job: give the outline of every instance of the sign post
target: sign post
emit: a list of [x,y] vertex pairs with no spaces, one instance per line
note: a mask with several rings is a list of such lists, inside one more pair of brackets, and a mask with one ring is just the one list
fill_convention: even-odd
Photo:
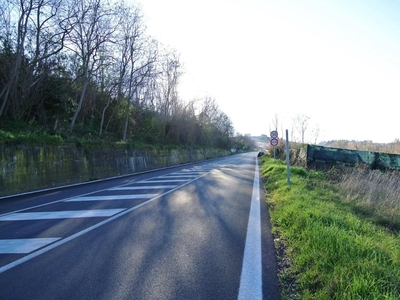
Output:
[[270,142],[271,146],[275,147],[274,148],[274,160],[276,159],[275,148],[278,144],[279,142],[278,137],[278,133],[275,129],[274,131],[271,131],[270,136],[271,137]]
[[289,137],[288,130],[286,130],[286,157],[287,173],[287,183],[290,187],[290,157],[289,144],[289,140],[288,135]]

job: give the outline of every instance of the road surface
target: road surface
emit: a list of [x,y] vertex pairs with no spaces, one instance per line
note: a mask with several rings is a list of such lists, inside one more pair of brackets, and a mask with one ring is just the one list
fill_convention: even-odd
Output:
[[280,299],[280,293],[276,272],[276,263],[265,197],[259,175],[257,153],[247,153],[238,155],[81,185],[0,199],[0,299],[219,299]]

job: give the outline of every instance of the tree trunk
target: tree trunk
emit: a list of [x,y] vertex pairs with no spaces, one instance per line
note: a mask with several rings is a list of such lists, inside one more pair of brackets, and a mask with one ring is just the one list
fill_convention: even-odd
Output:
[[71,132],[74,126],[75,126],[76,120],[81,110],[82,106],[85,96],[88,83],[88,72],[86,69],[86,73],[83,80],[83,86],[79,101],[78,106],[75,112],[70,125],[70,130]]

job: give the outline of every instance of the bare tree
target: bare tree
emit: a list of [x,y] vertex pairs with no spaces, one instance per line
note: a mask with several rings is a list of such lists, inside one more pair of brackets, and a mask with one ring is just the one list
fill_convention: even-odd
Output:
[[317,144],[317,142],[320,136],[320,129],[319,125],[317,125],[313,128],[312,133],[314,141],[314,144]]
[[[56,69],[57,56],[64,48],[64,43],[67,33],[71,30],[66,21],[70,16],[66,13],[64,4],[67,2],[61,0],[36,0],[34,13],[31,18],[30,29],[31,33],[27,45],[27,50],[30,54],[29,59],[29,63],[27,69],[27,77],[24,82],[26,93],[24,97],[28,97],[25,102],[28,115],[45,114],[44,109],[45,95],[40,95],[40,91],[47,88],[44,86],[47,84],[46,79],[54,74],[53,70]],[[30,111],[35,108],[32,114]]]
[[177,88],[179,81],[179,79],[182,74],[181,68],[181,64],[179,59],[179,55],[175,51],[166,52],[160,59],[162,73],[160,73],[160,84],[161,94],[159,100],[158,106],[160,113],[164,116],[170,115],[174,113],[174,109],[178,103],[178,95]]
[[141,95],[148,85],[149,78],[153,75],[154,67],[157,57],[157,44],[145,35],[145,27],[143,23],[141,12],[138,7],[127,5],[123,3],[116,8],[119,22],[118,27],[114,34],[115,38],[115,43],[113,49],[114,54],[113,57],[115,67],[116,98],[117,105],[114,106],[114,110],[109,119],[106,127],[108,127],[112,119],[118,114],[119,110],[124,109],[123,135],[122,139],[126,141],[128,134],[128,130],[129,124],[133,123],[132,113],[134,104],[139,104]]
[[11,45],[11,38],[13,34],[12,26],[13,27],[12,21],[12,17],[14,5],[16,3],[13,3],[8,0],[0,0],[0,37],[2,41],[7,43]]
[[272,129],[270,126],[270,133],[273,129],[274,130],[278,131],[280,122],[279,123],[279,118],[278,114],[275,114],[272,120]]
[[[20,1],[19,4],[14,6],[14,11],[12,7],[9,7],[9,12],[8,16],[10,19],[9,23],[12,23],[11,19],[14,14],[17,14],[18,16],[16,27],[17,30],[15,34],[16,41],[15,46],[15,55],[8,75],[8,79],[6,83],[0,92],[0,98],[2,101],[0,108],[0,117],[2,116],[8,100],[11,93],[15,93],[17,88],[17,84],[19,77],[19,71],[21,67],[25,51],[25,44],[28,33],[28,26],[30,17],[34,9],[31,1]],[[9,34],[13,34],[10,31]]]
[[129,113],[132,102],[138,102],[140,88],[144,85],[146,80],[150,75],[153,70],[153,65],[156,60],[156,51],[153,52],[154,48],[150,46],[151,47],[143,47],[142,48],[143,44],[139,43],[140,47],[135,44],[135,39],[133,39],[129,45],[128,58],[129,64],[128,87],[127,97],[128,101],[125,114],[125,124],[124,129],[123,140],[126,140],[129,120]]
[[279,126],[279,119],[278,114],[275,114],[273,121],[273,130],[278,130]]
[[0,93],[0,119],[4,111],[8,99],[8,95],[13,84],[12,81],[16,75],[13,71],[15,67],[15,56],[11,55],[14,46],[13,42],[15,34],[13,30],[13,22],[11,17],[14,13],[12,3],[6,0],[0,0],[0,45],[4,58],[2,58],[1,73],[0,80],[1,80],[0,84],[1,88]]
[[158,70],[156,80],[154,81],[155,95],[154,105],[156,110],[160,115],[161,118],[164,123],[164,140],[168,139],[170,134],[172,133],[171,128],[171,122],[172,116],[178,112],[181,104],[180,101],[177,88],[182,71],[181,70],[182,66],[179,60],[179,55],[174,51],[163,50],[162,54],[159,54],[157,69]]
[[[20,105],[25,95],[16,96],[18,85],[26,95],[33,87],[38,85],[45,72],[43,67],[45,61],[59,53],[63,48],[65,36],[69,29],[65,24],[63,17],[64,15],[60,13],[62,0],[22,0],[20,1],[2,3],[1,12],[1,26],[5,31],[5,35],[3,38],[7,39],[10,46],[11,40],[15,38],[15,53],[9,70],[8,79],[0,92],[0,98],[2,101],[0,108],[0,118],[3,114],[10,97],[14,102],[13,104],[20,112],[14,112],[14,116],[22,113]],[[13,33],[13,17],[18,16],[16,23],[16,31]],[[30,100],[28,106],[34,101]],[[25,72],[20,71],[25,68]],[[20,78],[25,74],[25,78]]]
[[91,75],[95,68],[97,62],[100,58],[101,47],[105,44],[111,41],[112,35],[116,29],[115,24],[112,20],[114,13],[110,6],[103,4],[101,0],[74,0],[70,2],[70,15],[72,16],[68,21],[73,29],[68,35],[68,48],[79,58],[81,66],[78,75],[81,80],[81,91],[79,97],[78,104],[70,124],[70,130],[72,130],[82,107]]
[[62,4],[64,0],[37,0],[36,2],[34,14],[31,19],[33,34],[32,45],[31,47],[33,55],[30,64],[36,71],[40,71],[40,65],[43,61],[60,52],[63,48],[66,35],[71,29],[66,22],[70,16],[62,14],[63,9]]
[[306,115],[302,114],[296,116],[293,121],[295,131],[296,130],[300,135],[302,145],[303,144],[305,143],[305,136],[307,129],[309,125],[309,121],[310,117]]
[[224,147],[228,147],[228,141],[234,134],[234,129],[232,125],[231,121],[227,115],[219,109],[217,102],[213,98],[206,97],[203,102],[198,118],[202,131],[203,141],[209,146]]

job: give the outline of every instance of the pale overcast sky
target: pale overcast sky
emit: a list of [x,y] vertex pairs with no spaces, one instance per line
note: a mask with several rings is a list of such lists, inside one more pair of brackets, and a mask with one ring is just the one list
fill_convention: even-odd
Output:
[[372,140],[376,142],[391,142],[400,137],[400,101],[400,1],[393,0],[229,0],[137,0],[142,9],[148,34],[179,53],[185,72],[180,83],[180,96],[184,101],[207,96],[215,99],[221,108],[231,119],[236,131],[243,134],[250,133],[254,135],[269,134],[273,117],[277,114],[282,126],[278,130],[292,129],[292,119],[299,115],[310,116],[310,128],[320,126],[319,141],[337,139]]

